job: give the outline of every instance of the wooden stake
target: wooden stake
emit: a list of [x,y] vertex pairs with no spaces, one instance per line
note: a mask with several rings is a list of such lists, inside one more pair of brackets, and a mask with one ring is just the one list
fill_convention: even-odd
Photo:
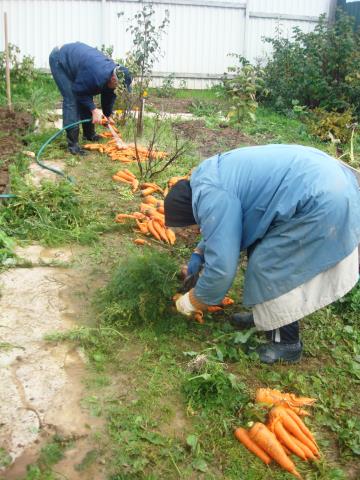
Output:
[[10,73],[10,63],[9,52],[8,35],[7,14],[8,13],[4,12],[4,24],[5,48],[6,70],[6,90],[7,94],[8,110],[13,113],[13,109],[11,99],[11,94]]

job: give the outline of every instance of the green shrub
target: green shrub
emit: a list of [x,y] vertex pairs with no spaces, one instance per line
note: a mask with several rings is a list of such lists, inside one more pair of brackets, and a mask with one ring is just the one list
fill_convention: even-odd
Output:
[[309,33],[304,33],[297,27],[293,29],[294,34],[292,39],[282,38],[280,31],[276,38],[269,38],[265,40],[273,46],[273,56],[264,69],[265,86],[269,92],[266,100],[279,110],[285,111],[292,108],[292,101],[297,100],[300,105],[305,105],[311,108],[322,107],[326,109],[342,112],[351,109],[358,115],[360,114],[360,34],[353,29],[354,19],[339,10],[335,24],[329,23],[325,16],[321,16],[315,30]]
[[351,126],[353,122],[352,112],[348,110],[342,113],[331,111],[332,112],[327,111],[322,108],[313,109],[309,118],[309,123],[310,133],[318,137],[324,141],[329,141],[331,136],[342,143],[346,143],[350,140],[352,132]]
[[118,326],[145,325],[173,321],[168,318],[172,314],[173,303],[172,298],[178,286],[178,281],[176,277],[178,266],[172,257],[167,253],[151,252],[132,255],[124,258],[108,285],[101,294],[100,307],[102,311],[101,316],[105,323]]
[[262,88],[262,81],[258,70],[253,66],[243,57],[237,54],[229,54],[239,62],[235,65],[228,67],[228,73],[225,73],[223,80],[225,98],[227,99],[228,105],[228,118],[233,125],[238,127],[242,122],[250,120],[255,121],[255,115],[258,105],[256,98],[257,92]]
[[[25,54],[21,59],[20,56],[20,49],[15,45],[9,43],[9,56],[11,72],[11,77],[13,82],[24,82],[26,83],[36,78],[37,76],[37,72],[34,65],[34,58]],[[0,51],[0,78],[4,79],[0,84],[5,90],[5,72],[6,60],[4,51]]]

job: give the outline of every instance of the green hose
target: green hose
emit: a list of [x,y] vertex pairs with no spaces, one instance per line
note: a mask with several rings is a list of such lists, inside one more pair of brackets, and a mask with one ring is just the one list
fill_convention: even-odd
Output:
[[[72,183],[74,183],[74,179],[68,176],[63,172],[54,168],[47,166],[40,161],[40,157],[45,148],[49,144],[63,133],[63,131],[76,126],[83,123],[89,122],[92,120],[90,119],[81,120],[70,124],[64,127],[57,132],[53,135],[43,144],[41,146],[36,156],[36,161],[39,166],[55,173],[62,176]],[[0,194],[0,198],[16,198],[16,194]]]

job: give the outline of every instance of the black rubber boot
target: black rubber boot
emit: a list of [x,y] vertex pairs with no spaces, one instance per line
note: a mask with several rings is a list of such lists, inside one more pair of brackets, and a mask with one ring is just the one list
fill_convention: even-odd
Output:
[[79,146],[78,140],[79,138],[79,129],[80,128],[76,127],[66,131],[68,147],[69,152],[73,154],[74,155],[79,155],[83,156],[87,155],[87,152]]
[[255,327],[254,318],[252,313],[244,312],[240,313],[236,313],[232,315],[230,319],[230,323],[235,329],[239,330],[248,329],[254,327]]
[[100,136],[96,134],[95,130],[95,126],[93,123],[89,122],[86,122],[82,124],[83,130],[83,137],[90,141],[98,141],[102,138]]
[[271,342],[267,344],[259,346],[256,351],[259,356],[259,358],[262,363],[271,364],[278,362],[295,363],[300,361],[302,354],[303,346],[301,340],[296,343],[287,344],[283,343]]

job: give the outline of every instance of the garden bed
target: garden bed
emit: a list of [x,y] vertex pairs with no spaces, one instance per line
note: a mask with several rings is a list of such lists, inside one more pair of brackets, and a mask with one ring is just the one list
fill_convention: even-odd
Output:
[[255,145],[254,140],[243,133],[229,127],[214,129],[208,128],[203,120],[197,120],[180,122],[175,124],[174,127],[175,132],[180,133],[185,138],[198,144],[198,148],[200,155],[204,158],[209,157],[218,153],[243,146]]
[[21,140],[18,135],[24,133],[32,123],[32,116],[25,112],[17,112],[11,113],[5,108],[0,108],[0,194],[6,191],[9,180],[8,168],[11,160],[21,147]]

